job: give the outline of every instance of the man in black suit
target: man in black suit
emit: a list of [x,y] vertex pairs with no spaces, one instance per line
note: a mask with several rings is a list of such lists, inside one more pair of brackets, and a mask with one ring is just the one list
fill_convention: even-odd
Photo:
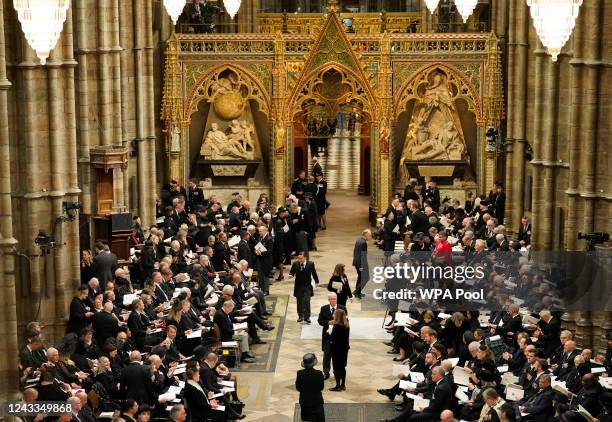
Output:
[[323,368],[324,378],[327,380],[330,376],[331,361],[330,338],[328,332],[329,326],[329,322],[334,319],[334,313],[336,309],[342,309],[348,314],[346,307],[342,305],[337,305],[337,294],[332,292],[328,294],[328,298],[329,304],[321,307],[318,318],[318,323],[322,328],[322,340],[323,362]]
[[118,267],[117,256],[111,252],[108,246],[101,242],[97,242],[95,246],[96,254],[93,260],[92,267],[92,271],[93,277],[97,278],[101,286],[105,287],[107,282],[113,280],[115,272]]
[[429,219],[422,211],[417,208],[417,204],[415,201],[409,200],[407,204],[410,211],[408,218],[410,219],[410,226],[413,233],[427,233],[430,225],[429,223]]
[[39,353],[39,351],[43,352],[43,344],[40,336],[36,336],[29,339],[27,344],[23,346],[19,353],[19,362],[22,370],[29,368],[33,371],[37,370],[47,359],[45,353]]
[[250,353],[249,348],[248,334],[246,332],[236,333],[234,332],[232,316],[231,316],[234,310],[235,305],[233,301],[229,300],[224,302],[220,311],[215,312],[213,319],[214,324],[219,328],[220,341],[225,342],[237,340],[240,344],[240,348],[242,353],[241,358],[241,362],[245,362],[250,363],[254,362],[254,356]]
[[103,346],[107,338],[114,337],[118,334],[119,327],[117,318],[112,314],[114,307],[113,302],[106,302],[103,306],[103,310],[94,314],[93,319],[93,327],[95,334],[96,343]]
[[227,240],[227,234],[224,232],[219,233],[217,241],[213,244],[213,255],[211,261],[216,271],[224,271],[230,268],[231,262],[231,252],[228,245]]
[[523,216],[521,219],[521,225],[518,232],[518,240],[521,245],[526,247],[530,245],[531,237],[531,225],[527,216]]
[[292,265],[290,271],[290,275],[295,277],[294,290],[293,294],[297,301],[298,323],[303,321],[310,325],[311,322],[310,317],[311,313],[310,306],[310,299],[314,294],[313,288],[317,288],[319,281],[318,276],[313,262],[307,261],[304,252],[299,252],[296,260]]
[[501,335],[505,343],[510,346],[514,345],[514,339],[517,333],[523,330],[522,319],[520,314],[518,305],[514,304],[510,304],[508,307],[508,314],[505,318],[498,322],[494,328],[495,333]]
[[552,417],[553,409],[552,405],[553,403],[554,391],[551,387],[551,380],[550,375],[544,374],[539,377],[538,384],[539,389],[534,395],[525,402],[523,406],[519,406],[520,413],[528,413],[530,418],[530,419],[545,420],[547,415]]
[[563,352],[556,363],[553,371],[553,375],[557,376],[557,379],[564,380],[574,367],[574,359],[579,353],[576,347],[576,343],[572,340],[566,340],[563,346]]
[[[368,271],[367,252],[367,243],[372,237],[371,229],[364,229],[362,233],[361,237],[356,240],[354,247],[352,264],[355,268],[358,274],[355,289],[353,293],[354,296],[360,299],[363,297],[361,292],[363,287],[367,282]],[[325,359],[324,361],[324,368],[325,366]]]
[[189,189],[188,200],[188,209],[191,213],[195,213],[199,206],[203,205],[204,200],[204,196],[201,188],[197,184],[195,179],[191,179],[188,184]]
[[258,272],[258,281],[260,289],[267,295],[269,294],[269,284],[268,279],[273,267],[273,245],[274,241],[268,232],[268,230],[265,226],[261,226],[258,228],[259,236],[259,243],[261,243],[265,249],[265,251],[256,247],[255,249],[256,261],[256,268]]
[[86,284],[79,287],[79,288],[76,296],[71,301],[69,313],[69,320],[67,324],[67,333],[76,333],[80,335],[82,329],[89,325],[90,319],[93,315],[93,313],[90,309],[87,303],[88,295],[88,288]]
[[134,400],[140,404],[147,404],[151,405],[155,403],[152,379],[152,373],[150,368],[142,364],[141,359],[141,355],[139,351],[133,351],[130,355],[130,363],[121,371],[120,390],[123,397]]
[[543,349],[545,353],[545,356],[550,356],[560,344],[560,335],[561,327],[560,320],[552,315],[550,311],[546,310],[540,311],[540,319],[537,325],[537,329],[534,334],[538,339],[536,346]]
[[302,367],[305,368],[298,371],[295,384],[297,389],[300,393],[299,400],[301,411],[301,416],[302,420],[313,422],[325,422],[324,407],[324,402],[322,394],[324,387],[324,376],[322,372],[313,368],[317,363],[316,355],[308,353],[303,356]]
[[408,421],[415,422],[435,420],[440,420],[440,415],[444,409],[452,409],[453,392],[449,381],[445,376],[445,371],[440,366],[436,366],[431,369],[431,379],[433,387],[431,396],[428,407],[423,408],[415,407],[414,409],[408,408],[404,410],[395,418],[391,420],[386,420],[387,422],[394,421],[392,422]]
[[245,260],[252,268],[254,265],[254,261],[249,244],[250,235],[246,229],[241,234],[241,239],[238,245],[237,250],[237,261]]

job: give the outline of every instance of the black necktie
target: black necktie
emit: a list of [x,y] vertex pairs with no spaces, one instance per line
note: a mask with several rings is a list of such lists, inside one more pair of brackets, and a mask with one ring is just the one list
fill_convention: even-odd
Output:
[[335,310],[335,309],[333,306],[331,309],[332,316],[334,314]]
[[304,264],[300,264],[300,270],[303,271],[304,271]]

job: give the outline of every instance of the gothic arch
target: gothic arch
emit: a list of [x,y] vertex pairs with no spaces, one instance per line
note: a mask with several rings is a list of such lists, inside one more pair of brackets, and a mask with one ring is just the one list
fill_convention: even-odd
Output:
[[199,103],[203,100],[209,100],[211,93],[211,85],[216,82],[220,75],[228,72],[232,72],[237,76],[236,84],[243,93],[243,97],[248,100],[253,100],[257,102],[259,106],[259,110],[270,117],[270,98],[268,93],[259,80],[253,74],[243,67],[235,64],[229,65],[221,65],[215,67],[198,78],[196,82],[186,96],[187,99],[184,105],[184,121],[190,121],[192,114],[197,111]]
[[342,84],[348,84],[352,89],[352,98],[361,102],[364,106],[364,111],[369,115],[373,122],[376,122],[378,110],[376,98],[372,91],[369,83],[363,76],[358,74],[344,65],[337,62],[331,62],[316,68],[312,71],[302,75],[296,84],[289,98],[284,111],[286,123],[292,121],[294,117],[301,109],[302,104],[313,97],[313,89],[318,85],[323,82],[323,75],[332,70],[342,74]]
[[418,92],[420,85],[428,83],[428,78],[431,73],[438,70],[443,72],[447,75],[449,84],[455,87],[453,100],[462,99],[466,101],[468,105],[468,110],[474,113],[477,126],[483,127],[486,119],[483,113],[483,109],[482,96],[469,80],[459,71],[455,68],[449,65],[441,63],[432,63],[424,66],[412,75],[401,87],[398,93],[395,97],[394,106],[394,115],[396,119],[406,108],[407,103],[413,99],[419,100]]

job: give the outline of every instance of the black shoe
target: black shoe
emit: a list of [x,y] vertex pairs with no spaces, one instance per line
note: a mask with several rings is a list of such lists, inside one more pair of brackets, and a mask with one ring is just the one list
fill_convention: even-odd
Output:
[[267,325],[262,329],[265,331],[270,331],[274,330],[275,327],[271,325]]
[[329,372],[325,372],[324,375],[324,380],[326,380],[330,378],[330,376]]
[[341,390],[342,391],[346,391],[346,387],[344,384],[340,386]]
[[246,418],[246,415],[242,414],[243,415],[237,415],[239,414],[230,416],[231,419],[229,420],[241,420]]
[[391,390],[385,389],[378,389],[377,392],[382,395],[387,397],[390,401],[394,401],[395,397],[395,394],[392,393]]
[[337,392],[342,391],[342,390],[341,386],[336,386],[331,388],[330,387],[329,391]]
[[250,358],[255,359],[255,357],[252,353],[248,352],[245,352],[243,355]]
[[406,409],[405,408],[405,407],[402,403],[401,405],[397,405],[393,408],[397,411],[400,412]]
[[267,342],[260,339],[254,340],[252,344],[256,345],[261,344],[259,345],[267,344]]
[[311,320],[309,319],[305,319],[305,323],[307,324],[311,324]]
[[250,357],[245,356],[240,359],[240,362],[245,363],[254,363],[255,361],[255,359]]
[[389,341],[385,341],[384,343],[383,341],[383,344],[389,346],[393,346],[393,342]]
[[387,354],[398,354],[399,352],[400,351],[396,349],[392,349],[388,351],[387,350]]
[[303,322],[303,318],[301,317],[299,318],[298,318],[297,322],[299,323]]

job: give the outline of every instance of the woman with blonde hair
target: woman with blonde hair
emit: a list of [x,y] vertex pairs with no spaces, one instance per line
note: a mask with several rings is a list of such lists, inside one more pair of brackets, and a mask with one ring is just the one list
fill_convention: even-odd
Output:
[[[337,302],[339,305],[346,306],[347,299],[350,299],[351,303],[353,296],[345,270],[345,264],[337,264],[334,269],[333,273],[329,281],[327,288],[330,292],[335,292],[337,296]],[[334,287],[334,283],[339,283],[340,283],[340,287],[336,284],[336,287]]]
[[346,368],[348,356],[348,352],[350,348],[349,341],[350,327],[348,318],[346,312],[342,309],[338,308],[334,313],[334,319],[329,322],[330,340],[330,348],[332,359],[332,365],[336,382],[336,386],[330,389],[330,391],[342,391],[346,390],[345,384],[346,378]]

